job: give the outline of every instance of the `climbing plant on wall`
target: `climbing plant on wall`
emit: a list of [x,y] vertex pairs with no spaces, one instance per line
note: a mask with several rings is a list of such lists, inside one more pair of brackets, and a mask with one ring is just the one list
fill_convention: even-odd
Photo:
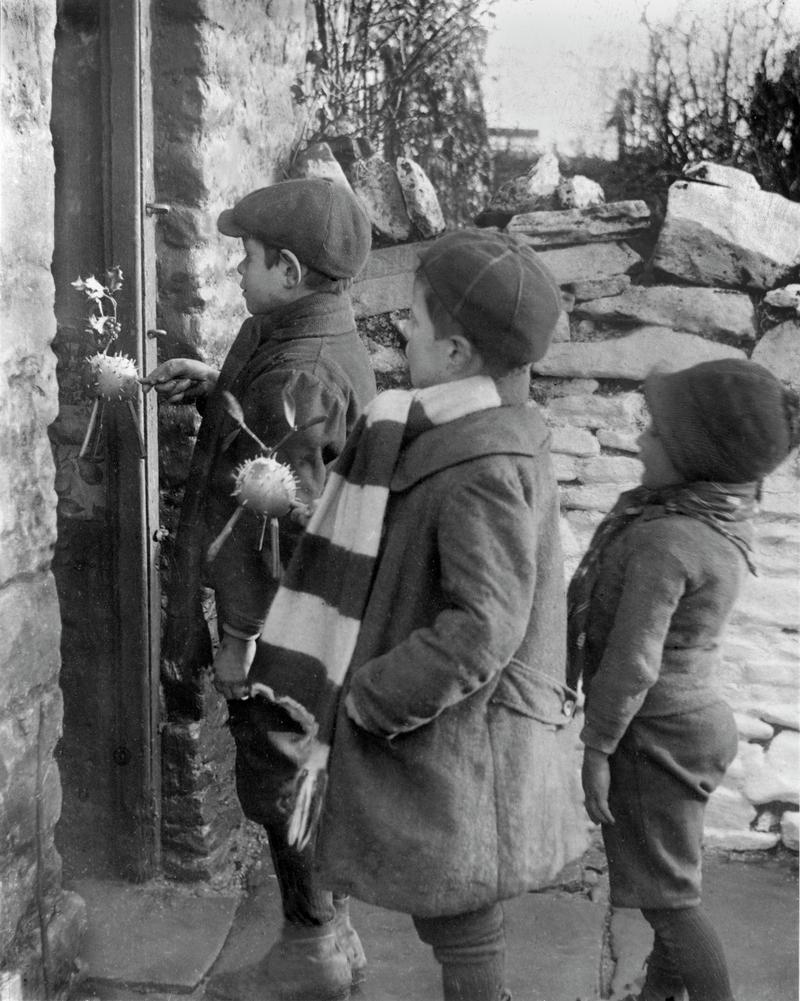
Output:
[[488,133],[480,83],[486,40],[486,26],[493,0],[313,0],[317,33],[308,55],[308,72],[295,84],[294,99],[307,110],[306,139],[310,142],[341,135],[366,136],[379,154],[391,161],[401,154],[419,161],[435,185],[444,213],[451,222],[468,220],[482,207],[490,176]]

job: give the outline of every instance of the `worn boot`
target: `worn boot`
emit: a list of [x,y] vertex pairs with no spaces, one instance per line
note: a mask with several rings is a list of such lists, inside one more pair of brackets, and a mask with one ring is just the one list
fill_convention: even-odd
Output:
[[349,897],[335,897],[333,901],[336,913],[334,923],[338,943],[347,957],[351,972],[351,982],[353,986],[363,983],[366,977],[367,960],[358,934],[352,926],[349,916]]
[[352,975],[347,956],[338,943],[333,921],[321,926],[304,926],[285,923],[280,937],[261,961],[241,969],[212,977],[206,985],[205,997],[214,1001],[344,1001],[349,998]]

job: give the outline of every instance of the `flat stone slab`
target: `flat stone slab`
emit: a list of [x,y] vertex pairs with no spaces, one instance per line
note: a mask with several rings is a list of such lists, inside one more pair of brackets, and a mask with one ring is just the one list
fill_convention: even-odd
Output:
[[141,885],[86,879],[77,881],[69,887],[86,901],[88,929],[82,948],[81,957],[87,965],[89,984],[104,984],[120,988],[137,988],[190,994],[198,986],[221,951],[232,925],[239,901],[237,896],[198,896],[172,885]]
[[600,241],[605,242],[617,240],[648,228],[650,224],[650,210],[644,201],[627,201],[594,205],[590,207],[523,213],[514,216],[507,225],[508,231],[516,235],[523,235],[532,247],[550,247],[574,245]]
[[[642,262],[641,256],[624,243],[609,242],[565,247],[539,251],[541,259],[549,269],[559,285],[572,287],[575,283],[584,282],[589,275],[595,282],[626,273]],[[523,243],[527,239],[522,237]]]
[[738,349],[702,338],[694,334],[676,332],[668,328],[647,326],[638,329],[628,335],[601,341],[558,343],[551,345],[546,355],[533,366],[534,373],[549,376],[641,380],[654,368],[673,371],[689,367],[701,362],[723,358],[745,358],[744,353]]

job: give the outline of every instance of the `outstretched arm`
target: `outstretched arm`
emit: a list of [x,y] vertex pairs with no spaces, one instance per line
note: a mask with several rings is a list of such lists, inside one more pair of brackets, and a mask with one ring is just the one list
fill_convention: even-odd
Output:
[[196,359],[175,358],[162,363],[140,381],[146,392],[153,387],[161,400],[169,404],[178,404],[205,397],[215,388],[220,371]]

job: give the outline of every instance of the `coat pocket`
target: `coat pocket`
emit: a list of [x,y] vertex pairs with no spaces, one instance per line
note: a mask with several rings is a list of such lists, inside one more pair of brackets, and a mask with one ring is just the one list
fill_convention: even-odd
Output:
[[489,704],[501,705],[515,712],[556,728],[562,728],[571,721],[576,712],[577,696],[575,691],[538,669],[513,658],[501,673]]

